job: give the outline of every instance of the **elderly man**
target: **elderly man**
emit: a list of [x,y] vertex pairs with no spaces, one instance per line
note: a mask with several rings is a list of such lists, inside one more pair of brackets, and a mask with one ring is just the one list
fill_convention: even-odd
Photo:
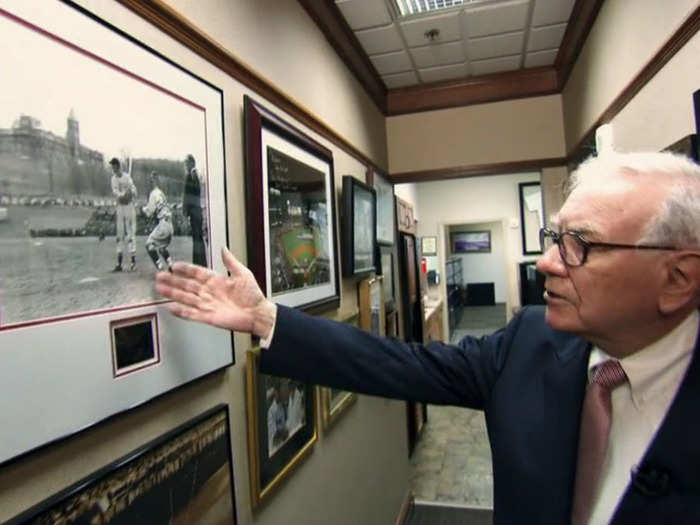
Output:
[[261,371],[369,394],[484,409],[494,462],[494,523],[552,524],[571,523],[699,523],[700,511],[700,417],[700,360],[698,346],[700,291],[700,168],[686,159],[668,154],[610,154],[586,161],[572,177],[571,192],[554,220],[554,228],[541,231],[546,250],[537,267],[546,275],[546,307],[525,307],[504,329],[478,340],[467,336],[456,347],[440,343],[418,346],[376,337],[346,325],[311,317],[263,298],[250,272],[225,249],[222,257],[233,277],[218,276],[203,268],[176,263],[173,275],[158,273],[156,290],[175,301],[170,308],[175,315],[262,337]]

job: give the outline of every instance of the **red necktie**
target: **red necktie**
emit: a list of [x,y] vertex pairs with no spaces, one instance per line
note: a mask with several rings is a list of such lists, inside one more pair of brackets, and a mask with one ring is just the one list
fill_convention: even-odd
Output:
[[627,378],[623,369],[618,361],[608,360],[594,368],[591,380],[587,388],[582,408],[580,436],[574,495],[572,518],[572,525],[582,525],[587,523],[591,512],[601,470],[605,459],[612,417],[611,390],[625,382]]

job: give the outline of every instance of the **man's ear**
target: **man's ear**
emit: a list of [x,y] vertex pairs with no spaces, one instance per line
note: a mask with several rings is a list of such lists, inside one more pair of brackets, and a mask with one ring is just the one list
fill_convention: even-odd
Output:
[[663,313],[670,314],[687,306],[698,308],[700,304],[700,253],[687,251],[673,254],[668,260],[665,269],[667,273],[665,282],[659,300],[659,307]]

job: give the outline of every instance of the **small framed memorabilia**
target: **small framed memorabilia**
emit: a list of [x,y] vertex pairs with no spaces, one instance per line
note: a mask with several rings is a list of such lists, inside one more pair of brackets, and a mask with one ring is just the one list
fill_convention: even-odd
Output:
[[366,274],[375,270],[376,220],[376,194],[374,189],[349,175],[344,175],[343,180],[342,196],[343,208],[343,275],[348,277]]
[[422,256],[432,256],[437,255],[437,236],[424,236],[421,239]]
[[247,388],[248,444],[252,507],[257,508],[283,482],[312,450],[318,436],[316,409],[316,390],[312,385],[289,379],[259,373],[258,363],[260,348],[247,352],[246,384]]
[[382,285],[383,276],[377,276],[362,280],[358,285],[359,295],[359,316],[360,328],[381,336],[385,335],[386,317],[384,305]]
[[452,248],[452,253],[486,253],[491,252],[491,236],[490,231],[472,231],[468,232],[451,232]]
[[246,188],[247,198],[248,264],[266,296],[278,303],[307,310],[322,310],[336,308],[340,304],[338,266],[336,246],[335,193],[332,153],[328,149],[281,119],[246,95],[244,99]]
[[385,334],[389,337],[399,338],[398,328],[399,326],[398,315],[398,310],[394,310],[394,311],[387,313],[386,325],[386,329]]
[[[107,418],[140,405],[233,363],[233,334],[171,316],[153,286],[156,270],[167,268],[171,260],[187,260],[224,273],[224,264],[210,255],[228,244],[222,90],[129,36],[123,29],[144,21],[127,10],[115,21],[102,20],[76,2],[52,0],[40,3],[0,0],[0,41],[3,50],[0,137],[0,199],[6,220],[0,221],[0,373],[0,464],[90,427]],[[193,358],[191,349],[205,345],[208,351]],[[159,211],[148,204],[152,197],[159,201]],[[41,409],[41,425],[35,420]]]
[[383,285],[385,308],[388,313],[395,309],[395,299],[396,293],[394,265],[394,246],[379,245],[377,249],[378,255],[378,261],[377,268],[378,272],[383,278]]
[[385,176],[372,169],[368,169],[367,183],[375,189],[377,197],[377,215],[376,239],[379,244],[392,245],[395,243],[396,219],[394,211],[394,191],[393,184],[387,180]]
[[540,243],[539,233],[540,229],[544,227],[544,213],[541,186],[539,182],[519,183],[519,191],[522,243],[524,255],[542,254],[542,249]]
[[397,227],[400,232],[415,235],[416,233],[416,227],[413,206],[408,202],[396,196],[395,199],[396,203]]
[[15,525],[30,523],[147,523],[151,524],[184,523],[200,524],[211,523],[236,523],[235,495],[231,451],[228,406],[221,404],[106,466],[12,519],[8,523]]
[[111,323],[112,357],[114,377],[118,377],[160,363],[160,350],[159,346],[157,317],[154,313],[150,315],[127,319],[121,319]]
[[[357,400],[357,394],[329,387],[324,387],[318,386],[321,411],[321,417],[324,430],[328,431],[340,417]],[[341,321],[359,327],[359,314],[356,313]]]

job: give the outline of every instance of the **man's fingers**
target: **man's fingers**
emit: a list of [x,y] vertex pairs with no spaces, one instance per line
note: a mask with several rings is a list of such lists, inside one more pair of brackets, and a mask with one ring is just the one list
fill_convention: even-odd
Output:
[[242,272],[247,269],[230,251],[227,247],[222,247],[221,254],[223,263],[226,267],[232,276],[236,276],[241,275]]
[[175,262],[172,267],[173,272],[173,276],[179,276],[197,280],[201,283],[206,282],[211,276],[216,274],[207,268],[202,266],[179,262]]
[[180,288],[173,287],[162,283],[156,283],[156,291],[161,295],[165,297],[188,306],[196,308],[200,307],[201,297],[190,292],[185,291]]

